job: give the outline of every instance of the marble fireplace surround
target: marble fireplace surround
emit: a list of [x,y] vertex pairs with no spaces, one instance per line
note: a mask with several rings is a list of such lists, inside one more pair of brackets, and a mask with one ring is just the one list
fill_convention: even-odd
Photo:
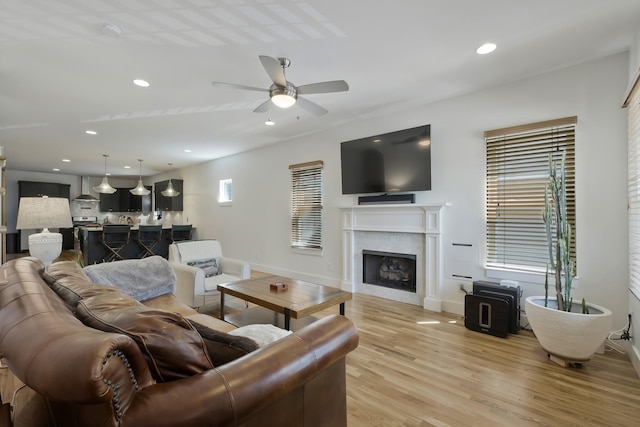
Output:
[[[398,301],[422,306],[427,310],[442,312],[442,301],[440,297],[440,287],[442,280],[443,247],[442,236],[443,209],[447,203],[434,204],[366,205],[341,208],[343,255],[343,270],[342,289],[347,291],[367,294]],[[416,254],[416,293],[382,287],[363,283],[362,254],[363,249],[411,254]]]

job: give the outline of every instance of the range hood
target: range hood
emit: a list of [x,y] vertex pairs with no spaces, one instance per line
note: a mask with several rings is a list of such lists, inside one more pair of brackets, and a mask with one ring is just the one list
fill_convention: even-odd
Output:
[[74,199],[75,201],[86,202],[97,202],[100,200],[90,194],[91,185],[90,181],[90,177],[82,176],[81,179],[81,195]]

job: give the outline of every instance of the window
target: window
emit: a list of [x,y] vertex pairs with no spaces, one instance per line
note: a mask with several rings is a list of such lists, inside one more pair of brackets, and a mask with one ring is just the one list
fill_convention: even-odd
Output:
[[631,93],[625,104],[628,109],[628,199],[629,206],[628,211],[629,243],[629,286],[631,291],[636,297],[640,299],[640,90],[637,81],[636,86]]
[[223,179],[219,181],[219,197],[218,202],[221,204],[230,204],[232,201],[232,179]]
[[566,151],[567,216],[573,231],[572,245],[570,249],[572,258],[576,260],[575,191],[575,128],[577,116],[485,132],[486,150],[486,267],[527,272],[545,272],[549,259],[549,255],[542,213],[545,201],[545,189],[547,180],[549,154],[557,161],[561,161],[562,153]]
[[291,173],[291,248],[322,250],[322,220],[323,198],[323,161],[313,161],[289,166]]

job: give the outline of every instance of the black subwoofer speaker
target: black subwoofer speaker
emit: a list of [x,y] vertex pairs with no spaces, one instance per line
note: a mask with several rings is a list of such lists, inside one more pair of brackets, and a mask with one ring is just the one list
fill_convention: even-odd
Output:
[[498,298],[482,295],[467,294],[465,297],[465,327],[471,330],[480,332],[504,338],[509,334],[510,314],[511,308],[509,302],[502,298]]

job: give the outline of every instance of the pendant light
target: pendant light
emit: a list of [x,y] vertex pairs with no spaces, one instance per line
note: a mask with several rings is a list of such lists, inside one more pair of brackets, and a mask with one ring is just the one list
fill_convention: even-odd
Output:
[[97,192],[97,193],[106,194],[112,194],[116,192],[117,190],[109,185],[107,175],[107,158],[110,156],[106,154],[102,154],[105,159],[105,174],[100,185],[93,187],[93,190]]
[[141,165],[143,160],[138,158],[140,170],[139,180],[137,186],[133,189],[130,190],[130,194],[142,196],[150,194],[150,190],[146,188],[143,184],[141,174]]
[[[179,195],[180,193],[173,188],[171,178],[170,178],[166,189],[161,192],[162,195],[166,197],[175,197]],[[172,167],[172,163],[168,163],[169,166]]]

